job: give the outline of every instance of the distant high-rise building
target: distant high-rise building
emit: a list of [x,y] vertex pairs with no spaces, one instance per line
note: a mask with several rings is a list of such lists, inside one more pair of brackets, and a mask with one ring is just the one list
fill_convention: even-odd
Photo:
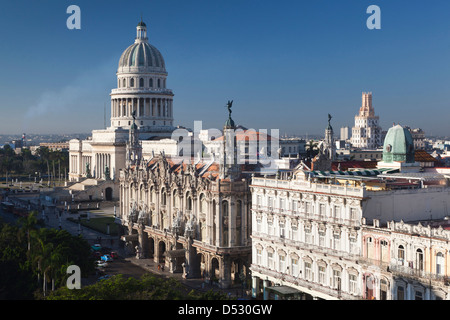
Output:
[[382,145],[381,134],[381,128],[378,123],[379,121],[379,117],[375,115],[374,109],[372,105],[372,94],[370,91],[369,93],[363,92],[362,95],[362,105],[359,110],[359,114],[355,116],[355,124],[352,130],[351,145],[352,143],[353,147],[364,149],[376,149]]
[[341,127],[340,132],[340,140],[348,140],[350,138],[349,135],[349,127],[347,126],[343,127]]

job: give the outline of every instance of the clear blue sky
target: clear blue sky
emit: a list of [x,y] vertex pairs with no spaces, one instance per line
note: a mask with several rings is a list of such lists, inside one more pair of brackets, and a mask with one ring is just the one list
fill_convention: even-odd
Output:
[[[289,1],[239,0],[165,0],[135,1],[65,0],[43,1],[2,1],[0,13],[0,59],[2,63],[0,74],[0,133],[70,133],[87,132],[104,127],[104,110],[106,105],[108,125],[110,110],[109,92],[116,86],[116,70],[120,55],[134,41],[136,26],[142,16],[148,27],[149,41],[159,49],[164,56],[168,73],[167,86],[174,91],[174,124],[192,127],[195,120],[203,120],[203,128],[221,128],[227,116],[225,101],[233,99],[233,119],[238,123],[254,129],[280,129],[281,134],[323,134],[329,112],[333,117],[332,124],[337,135],[341,126],[352,126],[361,103],[361,92],[373,91],[373,103],[383,129],[388,129],[393,122],[423,128],[427,134],[450,135],[449,87],[450,83],[450,0],[421,1],[411,0],[293,0]],[[66,28],[67,6],[75,4],[81,8],[81,30],[70,30]],[[368,30],[366,8],[373,3],[381,8],[381,30]]]

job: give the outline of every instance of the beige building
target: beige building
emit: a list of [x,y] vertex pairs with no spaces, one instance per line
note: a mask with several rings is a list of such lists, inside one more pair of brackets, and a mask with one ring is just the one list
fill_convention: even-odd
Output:
[[450,300],[449,292],[450,258],[448,253],[450,248],[449,243],[450,238],[449,221],[446,216],[446,219],[414,221],[416,222],[391,221],[383,225],[377,220],[373,220],[372,224],[363,224],[362,233],[363,249],[361,263],[363,270],[364,298],[382,300]]
[[363,92],[362,95],[362,104],[359,110],[359,114],[355,116],[355,124],[352,129],[350,141],[353,147],[363,149],[376,149],[383,144],[381,137],[381,128],[379,125],[379,117],[375,115],[374,109],[372,103],[372,94],[370,91],[369,93]]

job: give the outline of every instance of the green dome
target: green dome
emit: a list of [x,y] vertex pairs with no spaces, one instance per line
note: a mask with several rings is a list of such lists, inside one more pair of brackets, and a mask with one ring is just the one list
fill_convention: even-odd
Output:
[[147,42],[141,42],[133,44],[126,49],[121,56],[119,62],[119,69],[123,68],[134,67],[143,67],[150,70],[147,71],[166,73],[164,60],[159,50]]
[[227,121],[226,121],[224,126],[228,128],[233,128],[235,127],[235,123],[234,122],[231,118],[230,116]]
[[415,162],[414,155],[414,142],[411,134],[409,130],[399,125],[397,125],[390,128],[387,133],[384,141],[383,150],[383,161],[387,163],[398,162],[413,163]]

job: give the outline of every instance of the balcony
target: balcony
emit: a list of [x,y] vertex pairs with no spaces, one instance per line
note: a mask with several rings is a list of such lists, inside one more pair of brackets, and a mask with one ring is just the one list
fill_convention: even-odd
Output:
[[252,264],[250,268],[252,272],[257,272],[272,278],[276,281],[282,281],[282,285],[290,285],[296,287],[301,287],[299,289],[301,292],[303,287],[305,291],[315,292],[326,295],[330,297],[345,300],[361,300],[362,296],[357,294],[353,294],[328,286],[312,281],[308,280],[275,270],[265,267],[253,264]]
[[155,93],[160,94],[166,94],[173,95],[173,94],[172,90],[164,88],[143,88],[137,87],[139,88],[119,88],[113,89],[111,90],[111,94],[146,94],[144,93],[151,94]]
[[389,266],[389,270],[395,275],[406,277],[423,281],[433,281],[442,282],[446,285],[450,285],[450,280],[448,276],[427,272],[423,270],[406,266],[391,263]]

